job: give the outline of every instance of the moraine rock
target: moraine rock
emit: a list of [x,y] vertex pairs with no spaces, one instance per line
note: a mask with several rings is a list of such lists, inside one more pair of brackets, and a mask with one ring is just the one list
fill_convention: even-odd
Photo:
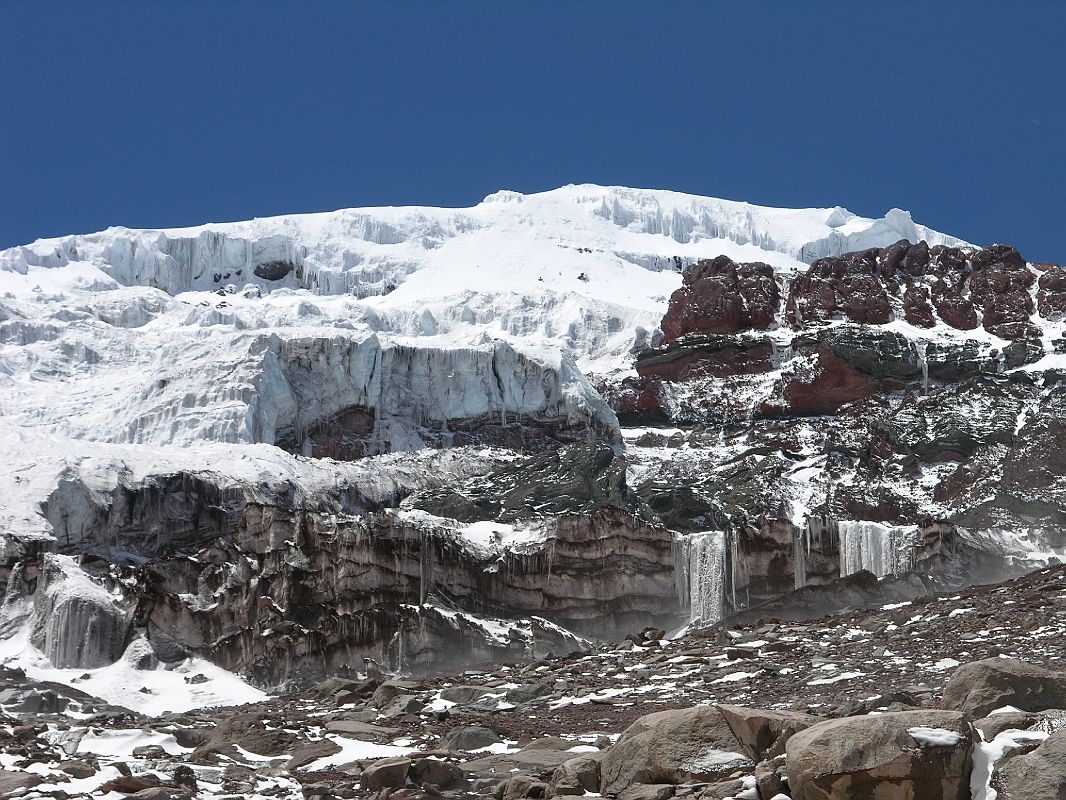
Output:
[[454,728],[441,738],[439,745],[440,749],[451,751],[470,752],[503,741],[496,731],[483,725],[468,725]]
[[943,711],[906,711],[825,721],[792,736],[786,746],[788,783],[793,800],[864,800],[875,797],[885,800],[970,800],[971,752],[976,739],[972,726],[962,713]]
[[730,776],[736,770],[750,771],[757,763],[748,754],[744,744],[737,738],[723,712],[711,705],[694,708],[653,713],[640,718],[628,728],[601,761],[601,793],[616,795],[632,784],[679,783],[690,781],[711,781]]
[[1045,741],[1029,753],[1012,757],[997,769],[996,782],[1001,800],[1063,800],[1066,796],[1066,728],[1051,734]]
[[1066,708],[1066,671],[1050,669],[1021,660],[996,657],[968,663],[958,668],[953,674],[945,687],[941,703],[942,708],[959,710],[975,717],[982,717],[999,708],[1012,706],[1023,711],[1041,711],[1054,708]]
[[758,709],[732,705],[720,704],[716,706],[724,717],[731,730],[750,758],[756,761],[776,756],[783,753],[789,738],[796,733],[821,722],[822,718],[808,714],[790,711]]
[[584,754],[567,760],[556,769],[552,776],[551,785],[556,795],[573,795],[582,796],[588,793],[598,793],[601,781],[600,774],[600,767],[604,752]]
[[412,764],[411,760],[404,758],[387,758],[376,760],[367,764],[361,775],[361,781],[363,788],[369,791],[375,791],[381,789],[401,789],[407,784],[408,774]]

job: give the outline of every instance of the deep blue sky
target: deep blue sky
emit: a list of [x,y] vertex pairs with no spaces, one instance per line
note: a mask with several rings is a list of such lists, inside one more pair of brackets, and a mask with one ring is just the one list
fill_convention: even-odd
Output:
[[0,1],[0,247],[51,235],[100,229],[109,225],[168,226],[361,205],[468,205],[500,187],[532,192],[576,181],[666,188],[782,206],[845,206],[869,216],[902,206],[924,223],[979,243],[1011,241],[1031,260],[1066,260],[1066,2],[698,2],[384,2],[34,3]]

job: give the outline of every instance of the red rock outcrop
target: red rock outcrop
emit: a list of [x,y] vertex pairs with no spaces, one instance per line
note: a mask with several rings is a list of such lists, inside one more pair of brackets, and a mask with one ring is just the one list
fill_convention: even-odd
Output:
[[1066,269],[1060,266],[1052,264],[1041,264],[1036,267],[1043,270],[1038,282],[1037,303],[1040,315],[1044,318],[1050,320],[1057,320],[1066,315]]
[[[1030,289],[1037,279],[1016,249],[997,243],[976,251],[901,241],[891,246],[820,259],[791,282],[785,309],[785,321],[794,328],[831,320],[846,320],[868,324],[885,324],[893,319],[893,305],[900,303],[905,320],[919,327],[935,327],[938,318],[955,329],[970,330],[980,325],[993,334],[1012,340],[1038,338],[1042,331],[1029,319],[1035,311]],[[1048,269],[1047,300],[1048,308],[1066,307],[1066,279]]]
[[878,385],[871,377],[859,371],[837,356],[827,347],[823,345],[817,350],[813,363],[806,368],[781,376],[780,389],[783,403],[779,406],[765,404],[760,410],[767,415],[788,414],[799,416],[814,416],[833,413],[845,404],[870,397],[878,391]]
[[879,250],[874,249],[845,255],[838,258],[825,258],[813,263],[806,273],[792,280],[786,305],[786,320],[794,327],[834,319],[846,318],[856,322],[875,324],[886,324],[891,318],[891,307],[885,285],[879,274],[878,263]]
[[689,333],[731,333],[750,328],[765,328],[773,323],[781,299],[773,269],[767,264],[758,262],[737,264],[724,255],[711,260],[702,260],[685,269],[683,276],[683,284],[670,298],[669,309],[661,325],[666,343]]

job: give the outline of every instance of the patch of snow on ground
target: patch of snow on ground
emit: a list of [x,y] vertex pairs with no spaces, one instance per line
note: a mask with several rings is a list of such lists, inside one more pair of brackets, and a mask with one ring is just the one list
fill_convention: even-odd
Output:
[[1039,731],[1023,731],[1012,729],[1000,733],[989,742],[980,742],[973,752],[973,765],[970,784],[972,800],[997,800],[999,794],[990,784],[995,767],[1008,751],[1028,742],[1043,741],[1049,734]]
[[318,759],[300,768],[301,771],[316,771],[346,764],[358,760],[404,756],[414,752],[414,748],[402,747],[372,743],[329,734],[325,737],[341,747],[341,751],[332,755]]
[[[247,683],[237,675],[201,658],[191,657],[168,669],[161,665],[154,669],[136,669],[135,664],[148,646],[144,639],[135,639],[120,658],[112,664],[95,669],[57,669],[29,640],[28,630],[24,629],[10,638],[0,641],[0,665],[23,669],[29,678],[39,681],[51,681],[78,689],[112,704],[151,716],[172,712],[182,712],[205,707],[238,705],[263,701],[269,695]],[[201,683],[188,683],[185,679],[200,674],[208,679]]]

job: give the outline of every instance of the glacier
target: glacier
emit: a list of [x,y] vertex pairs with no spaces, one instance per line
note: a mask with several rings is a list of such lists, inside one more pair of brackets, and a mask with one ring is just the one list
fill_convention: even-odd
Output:
[[[296,454],[328,454],[340,446],[330,432],[341,420],[341,439],[358,434],[358,455],[453,445],[464,427],[493,420],[578,441],[595,436],[620,443],[616,419],[595,389],[604,377],[632,374],[631,352],[655,342],[668,296],[679,286],[681,265],[720,254],[768,262],[786,277],[818,256],[915,237],[949,245],[960,240],[915,224],[904,211],[869,220],[842,209],[777,209],[668,191],[574,185],[536,194],[499,191],[470,209],[366,208],[161,230],[111,229],[45,240],[0,251],[0,434],[10,452],[25,452],[26,470],[40,470],[55,460],[23,449],[31,446],[91,457],[105,443],[195,450],[211,444],[279,445]],[[5,513],[11,532],[47,528],[36,513],[12,502]],[[39,483],[24,470],[7,495],[22,496]],[[54,487],[59,473],[40,479]]]

